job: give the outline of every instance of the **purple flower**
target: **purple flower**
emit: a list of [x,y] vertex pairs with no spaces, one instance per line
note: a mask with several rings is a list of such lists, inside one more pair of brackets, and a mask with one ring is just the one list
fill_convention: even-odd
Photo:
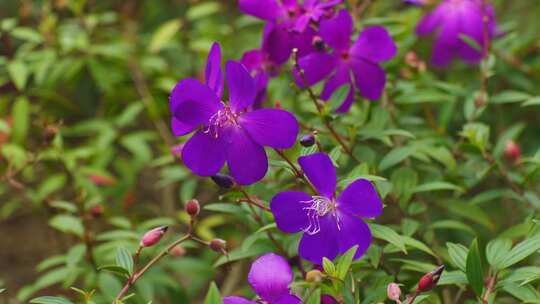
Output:
[[[248,281],[257,294],[265,303],[272,304],[300,304],[301,300],[296,296],[290,293],[289,286],[293,279],[293,274],[291,268],[287,262],[283,257],[272,253],[268,253],[258,258],[252,265],[248,277]],[[223,298],[223,304],[256,304],[260,302],[251,301],[241,297],[232,296]]]
[[298,161],[307,177],[317,190],[317,194],[312,196],[302,192],[282,192],[273,197],[270,206],[278,228],[283,231],[289,233],[304,232],[299,245],[299,255],[304,259],[317,264],[322,264],[323,257],[333,260],[337,255],[345,252],[354,246],[358,244],[355,259],[363,255],[371,243],[371,233],[368,226],[360,217],[372,218],[382,214],[382,203],[373,185],[365,179],[358,179],[347,186],[339,196],[335,196],[336,184],[336,171],[330,158],[325,153],[316,153],[304,157],[300,157]]
[[264,109],[248,111],[255,99],[257,87],[254,80],[242,64],[229,60],[226,65],[226,74],[229,91],[229,102],[222,101],[223,85],[223,76],[220,66],[220,46],[215,42],[210,52],[206,69],[206,84],[190,78],[184,79],[177,84],[170,95],[170,109],[173,117],[171,122],[173,133],[177,136],[182,136],[195,131],[194,135],[187,141],[182,150],[182,159],[185,165],[199,176],[212,176],[219,172],[226,161],[230,173],[238,183],[244,185],[251,184],[263,178],[267,171],[268,161],[263,146],[281,149],[289,148],[294,145],[298,132],[298,124],[294,116],[287,111],[276,109]]
[[[396,53],[396,46],[387,31],[382,26],[374,26],[366,27],[360,34],[355,43],[351,45],[350,37],[353,32],[353,21],[350,15],[346,10],[342,9],[335,18],[321,21],[319,36],[333,49],[332,53],[322,52],[314,52],[299,59],[299,65],[304,70],[307,84],[312,85],[322,80],[327,79],[320,97],[324,100],[328,100],[336,89],[345,84],[350,84],[349,92],[343,103],[336,111],[341,112],[347,112],[352,104],[355,90],[359,90],[361,95],[373,101],[381,97],[386,81],[385,71],[379,66],[379,62],[390,60]],[[297,78],[299,85],[303,86],[303,82]]]
[[428,1],[429,0],[402,0],[403,2],[403,3],[412,5],[421,6],[426,5]]
[[416,31],[419,36],[426,35],[436,32],[432,56],[432,64],[439,66],[445,66],[449,64],[454,57],[459,57],[468,63],[476,63],[481,60],[483,52],[469,45],[461,36],[464,35],[475,41],[483,49],[485,49],[483,16],[485,14],[488,18],[487,31],[488,39],[491,39],[495,33],[496,28],[494,8],[490,5],[486,5],[484,13],[481,0],[443,0],[432,13],[425,15],[417,26]]

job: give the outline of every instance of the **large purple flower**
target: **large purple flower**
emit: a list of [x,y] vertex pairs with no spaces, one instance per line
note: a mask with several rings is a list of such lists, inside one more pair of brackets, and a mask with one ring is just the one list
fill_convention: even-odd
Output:
[[434,11],[424,17],[417,26],[416,30],[418,35],[426,35],[436,32],[436,36],[433,48],[432,59],[433,64],[439,66],[444,66],[449,64],[454,57],[459,57],[468,63],[476,63],[482,59],[482,52],[468,44],[462,37],[462,34],[473,40],[483,49],[486,47],[484,36],[484,30],[483,17],[485,14],[488,19],[487,30],[488,39],[491,39],[495,33],[496,27],[494,11],[492,5],[486,5],[485,13],[480,0],[443,0]]
[[[371,100],[379,99],[386,83],[386,76],[384,70],[379,66],[379,62],[390,60],[396,53],[396,46],[387,31],[382,26],[374,26],[366,27],[360,34],[355,43],[351,45],[351,36],[353,32],[353,21],[350,15],[346,10],[342,9],[335,18],[322,21],[320,25],[320,36],[333,50],[332,54],[322,51],[311,53],[299,59],[299,65],[304,71],[307,84],[312,85],[322,80],[327,79],[320,97],[324,100],[328,100],[336,89],[345,84],[350,84],[349,92],[343,103],[336,111],[341,112],[347,112],[352,104],[355,90],[359,90],[361,95]],[[298,84],[303,86],[303,81],[297,79]]]
[[172,115],[172,131],[177,136],[182,136],[195,131],[194,135],[187,141],[182,150],[182,160],[187,167],[200,176],[211,176],[217,174],[227,161],[230,173],[238,183],[244,185],[253,183],[263,178],[266,173],[268,165],[267,157],[263,145],[280,149],[289,148],[294,145],[298,132],[298,124],[294,116],[286,111],[278,109],[264,109],[248,111],[255,99],[257,87],[254,80],[242,64],[229,60],[226,65],[226,74],[229,91],[229,102],[222,101],[223,85],[223,76],[220,66],[221,57],[219,44],[215,43],[210,52],[206,69],[206,83],[203,84],[194,79],[188,78],[179,82],[172,91],[170,97],[170,108]]
[[[268,253],[257,259],[252,265],[248,277],[249,283],[264,303],[273,304],[300,304],[301,300],[296,296],[290,293],[289,286],[293,279],[293,274],[291,268],[287,262],[283,257],[272,253]],[[223,298],[223,304],[256,304],[261,302],[252,301],[241,297],[232,296]]]
[[353,246],[358,245],[355,258],[358,258],[364,254],[371,242],[371,233],[367,224],[359,218],[374,218],[382,213],[382,203],[373,185],[365,179],[358,179],[348,185],[340,195],[336,197],[336,171],[330,158],[325,153],[317,153],[302,157],[297,160],[310,181],[318,191],[317,195],[312,196],[302,192],[282,192],[273,197],[270,206],[278,228],[283,231],[289,233],[304,232],[299,247],[299,253],[302,258],[317,264],[321,264],[323,257],[334,259],[337,255],[345,252]]

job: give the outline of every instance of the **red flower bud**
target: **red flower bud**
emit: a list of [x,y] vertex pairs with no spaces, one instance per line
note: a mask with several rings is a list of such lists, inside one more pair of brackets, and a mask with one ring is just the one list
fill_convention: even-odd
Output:
[[176,246],[172,248],[169,252],[169,254],[176,257],[180,257],[185,255],[186,254],[186,250],[180,245],[176,245]]
[[94,206],[90,209],[90,214],[95,218],[97,218],[101,216],[104,212],[104,206],[102,204],[98,204]]
[[426,274],[421,278],[418,284],[417,290],[417,294],[418,294],[432,290],[437,284],[443,271],[444,271],[444,265],[442,265],[432,271]]
[[185,209],[188,214],[193,217],[197,216],[199,214],[200,210],[200,205],[197,199],[190,199],[186,204]]
[[217,252],[220,253],[224,253],[225,251],[226,243],[227,242],[221,239],[214,239],[210,241],[209,246],[212,250]]
[[506,142],[505,151],[505,157],[510,161],[516,162],[520,157],[521,155],[521,150],[519,146],[515,141],[511,140],[510,140]]
[[387,298],[393,301],[399,301],[400,299],[401,294],[401,290],[398,284],[394,283],[390,283],[387,287]]
[[105,175],[95,174],[88,174],[87,177],[97,186],[109,186],[115,183],[115,182],[114,178]]
[[166,226],[162,226],[153,229],[145,233],[142,238],[140,244],[141,247],[149,247],[154,245],[159,242],[165,232],[167,231],[168,227]]

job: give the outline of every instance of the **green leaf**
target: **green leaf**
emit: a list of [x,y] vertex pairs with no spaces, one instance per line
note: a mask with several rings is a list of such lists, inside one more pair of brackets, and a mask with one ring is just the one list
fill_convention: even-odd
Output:
[[539,250],[540,250],[540,234],[537,234],[534,236],[526,239],[515,246],[506,256],[499,264],[499,269],[504,269],[509,267],[521,261]]
[[524,92],[509,90],[500,93],[492,97],[491,102],[494,103],[511,103],[520,102],[528,99],[531,97],[530,94]]
[[481,45],[476,41],[472,38],[464,34],[459,34],[459,38],[462,40],[471,47],[475,49],[476,50],[481,51],[482,49]]
[[205,210],[223,213],[227,213],[235,215],[240,215],[244,213],[245,213],[244,209],[241,207],[232,203],[214,203],[212,204],[204,205],[203,209]]
[[217,13],[221,8],[219,3],[217,2],[204,2],[206,3],[202,3],[195,5],[191,5],[187,12],[186,11],[186,16],[188,20],[192,21]]
[[46,296],[42,296],[42,297],[35,298],[31,300],[30,299],[30,303],[39,304],[72,304],[74,303],[65,298],[61,297]]
[[81,219],[71,215],[57,215],[49,220],[49,225],[54,228],[66,233],[72,233],[80,237],[82,237],[84,229]]
[[504,238],[498,238],[500,239],[495,239],[489,242],[486,247],[486,256],[488,263],[496,269],[500,269],[500,264],[506,257],[510,251],[512,246],[511,240]]
[[437,221],[430,225],[431,229],[452,229],[465,231],[473,235],[475,232],[471,227],[459,221],[451,220],[439,220],[441,221]]
[[399,163],[404,160],[410,156],[415,152],[415,148],[408,146],[404,146],[406,147],[399,147],[394,149],[383,158],[379,164],[379,170],[383,171],[384,170],[389,168]]
[[458,244],[447,242],[449,243],[446,243],[448,250],[449,255],[451,260],[455,266],[464,272],[466,271],[466,261],[468,253],[468,249],[464,246],[460,244]]
[[481,296],[484,286],[483,270],[482,265],[480,254],[476,238],[471,244],[467,255],[466,264],[466,273],[469,283],[473,289],[477,296]]
[[218,289],[216,284],[214,283],[216,282],[211,282],[207,293],[204,302],[204,304],[222,304],[222,300],[219,289]]
[[350,89],[350,84],[347,83],[337,88],[332,94],[328,102],[325,103],[325,107],[328,111],[332,112],[336,110],[343,102],[346,98],[349,93]]
[[436,182],[431,182],[419,185],[412,190],[414,193],[423,192],[428,192],[442,190],[452,190],[460,192],[464,192],[464,189],[458,186],[451,183],[440,181],[434,181]]
[[166,22],[161,25],[160,26],[153,35],[149,44],[148,48],[150,52],[155,53],[159,52],[165,45],[171,41],[174,36],[180,29],[182,24],[179,19],[174,19]]
[[354,257],[356,253],[358,246],[356,245],[347,250],[347,252],[342,255],[337,263],[336,272],[337,270],[337,277],[342,280],[344,279],[347,274],[352,263]]
[[321,302],[321,291],[318,287],[315,291],[310,294],[308,299],[307,299],[302,303],[309,304],[320,304]]
[[540,105],[540,96],[534,96],[536,97],[532,97],[525,101],[521,106],[529,106]]
[[26,64],[20,61],[16,60],[11,62],[10,62],[7,67],[10,76],[17,89],[21,91],[25,88],[29,74],[29,72]]
[[26,139],[30,124],[30,108],[28,100],[26,97],[18,97],[13,105],[12,114],[14,123],[12,129],[12,142],[22,145]]
[[404,240],[402,236],[401,236],[395,231],[388,227],[372,223],[368,223],[370,229],[374,238],[382,239],[394,245],[398,248],[405,253],[407,253]]
[[337,277],[336,268],[332,261],[325,257],[323,257],[323,266],[324,272],[330,276]]
[[117,274],[128,277],[130,276],[130,274],[127,269],[124,268],[117,265],[106,265],[98,267],[98,270],[103,270]]
[[126,249],[122,247],[118,247],[116,253],[116,265],[123,268],[127,270],[128,274],[132,275],[134,264],[133,259],[131,253]]

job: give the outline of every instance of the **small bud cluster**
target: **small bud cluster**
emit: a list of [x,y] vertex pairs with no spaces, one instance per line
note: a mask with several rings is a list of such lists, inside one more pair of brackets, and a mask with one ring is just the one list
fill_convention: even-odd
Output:
[[422,293],[428,292],[434,288],[437,284],[445,267],[441,265],[434,270],[423,275],[420,279],[415,293],[411,294],[407,296],[404,302],[400,300],[402,292],[399,285],[395,283],[390,283],[387,287],[387,295],[388,299],[393,301],[399,304],[409,304],[413,303],[416,297]]

